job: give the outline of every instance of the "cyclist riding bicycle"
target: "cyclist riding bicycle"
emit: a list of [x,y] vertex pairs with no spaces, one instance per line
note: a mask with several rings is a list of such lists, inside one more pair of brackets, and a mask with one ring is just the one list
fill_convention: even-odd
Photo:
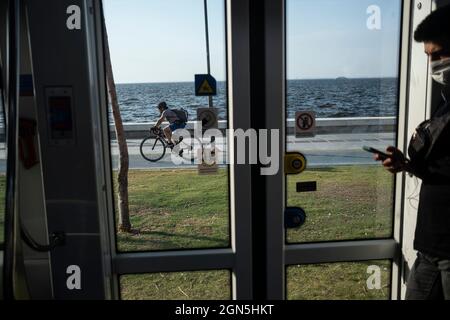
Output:
[[168,121],[170,125],[163,129],[164,134],[167,139],[169,143],[169,148],[173,148],[175,144],[172,139],[172,134],[175,130],[182,129],[186,128],[187,118],[187,113],[183,110],[173,110],[168,108],[166,102],[160,102],[157,107],[161,115],[160,119],[158,121],[155,126],[151,130],[158,129],[164,121]]

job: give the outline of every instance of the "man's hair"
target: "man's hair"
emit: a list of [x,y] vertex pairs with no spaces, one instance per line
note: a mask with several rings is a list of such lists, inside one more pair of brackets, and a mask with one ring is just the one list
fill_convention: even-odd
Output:
[[418,42],[434,42],[441,45],[446,46],[450,46],[450,5],[447,5],[438,9],[434,11],[423,20],[419,25],[416,30],[414,34],[414,39]]
[[166,102],[162,102],[158,104],[158,108],[161,109],[165,109],[163,110],[168,109]]

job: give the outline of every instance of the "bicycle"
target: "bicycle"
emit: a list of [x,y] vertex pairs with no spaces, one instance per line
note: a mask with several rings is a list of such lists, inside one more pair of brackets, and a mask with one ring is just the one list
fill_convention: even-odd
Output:
[[140,145],[140,152],[143,158],[148,161],[153,162],[157,162],[164,158],[168,148],[177,152],[179,157],[185,157],[184,151],[187,150],[191,158],[184,158],[187,160],[193,161],[195,157],[194,151],[199,149],[195,149],[195,143],[203,150],[203,146],[199,138],[191,138],[187,140],[180,137],[179,141],[172,146],[171,145],[165,136],[163,131],[159,128],[152,128],[150,131],[151,135],[143,139]]

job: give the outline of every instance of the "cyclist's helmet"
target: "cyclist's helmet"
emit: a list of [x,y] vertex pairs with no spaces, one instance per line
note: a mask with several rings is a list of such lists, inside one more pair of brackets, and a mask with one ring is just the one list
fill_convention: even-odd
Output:
[[163,110],[163,111],[167,109],[168,109],[167,104],[166,102],[160,102],[157,107],[158,107],[159,110]]

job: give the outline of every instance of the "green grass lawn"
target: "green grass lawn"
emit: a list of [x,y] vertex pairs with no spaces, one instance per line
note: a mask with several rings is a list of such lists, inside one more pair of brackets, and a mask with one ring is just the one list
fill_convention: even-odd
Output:
[[[228,172],[222,169],[216,176],[199,176],[195,170],[173,170],[139,171],[130,171],[129,184],[131,223],[140,232],[134,235],[118,233],[118,247],[120,251],[137,251],[228,247],[230,238],[229,227]],[[347,166],[342,167],[307,170],[303,175],[288,177],[288,206],[302,206],[308,213],[307,223],[302,228],[287,231],[288,242],[305,242],[390,237],[392,232],[393,178],[378,166]],[[323,265],[292,266],[287,269],[288,299],[388,299],[390,261],[376,262],[327,264]],[[189,272],[166,274],[130,275],[121,277],[121,291],[123,299],[230,299],[230,278],[228,270],[208,272]],[[383,289],[379,290],[367,290],[365,283],[368,277],[367,266],[372,264],[381,265]],[[318,191],[314,193],[295,193],[297,181],[318,181]],[[0,243],[3,239],[3,219],[4,197],[0,197]],[[0,193],[4,194],[5,178],[0,176]]]
[[[224,169],[217,176],[199,176],[195,170],[162,170],[158,171],[131,171],[130,176],[130,200],[132,225],[141,232],[136,235],[118,234],[118,248],[123,251],[138,251],[176,249],[191,249],[229,246],[228,176]],[[302,206],[308,213],[307,223],[300,229],[289,230],[287,234],[289,242],[304,242],[377,238],[390,237],[392,232],[392,197],[393,177],[378,166],[347,166],[341,167],[309,170],[301,175],[288,177],[288,206]],[[387,299],[389,295],[390,261],[346,263],[289,267],[287,274],[288,299]],[[217,272],[157,274],[124,276],[120,279],[123,299],[226,299],[230,297],[229,273]],[[382,290],[368,290],[365,284],[368,277],[367,267],[374,263],[382,268]],[[314,193],[295,193],[297,181],[318,181],[318,191]]]
[[140,232],[135,235],[118,233],[118,250],[123,251],[137,251],[224,247],[229,247],[229,211],[228,188],[228,172],[222,169],[217,176],[199,176],[195,170],[162,170],[160,171],[131,171],[129,177],[129,189],[130,215],[133,228]]
[[[391,261],[371,261],[369,262],[357,262],[296,266],[292,266],[287,269],[286,280],[287,278],[287,298],[290,300],[387,300],[390,296]],[[380,267],[381,275],[381,289],[374,288],[368,289],[367,280],[370,276],[367,272],[369,266],[376,266]]]
[[[328,168],[309,170],[301,175],[287,177],[287,200],[288,206],[301,207],[307,211],[307,222],[301,229],[292,229],[287,232],[290,243],[378,238],[386,238],[392,236],[393,210],[393,194],[394,180],[392,175],[379,166],[349,166],[343,167]],[[296,184],[300,181],[317,181],[318,187],[317,192],[309,193],[296,193]]]
[[231,300],[231,280],[229,271],[207,271],[205,272],[162,273],[143,275],[129,275],[120,277],[121,289],[121,298],[127,300]]
[[[355,262],[311,265],[295,266],[288,267],[286,276],[287,286],[287,299],[292,300],[387,300],[390,296],[391,261],[371,261],[369,262]],[[122,299],[129,300],[229,300],[231,296],[230,271],[205,271],[203,272],[161,273],[137,275],[128,275],[120,277],[121,293]],[[367,285],[368,273],[368,266],[380,266],[381,274],[381,288],[369,289]]]
[[[199,176],[195,170],[159,170],[157,171],[131,171],[129,179],[130,210],[132,226],[140,232],[135,235],[118,233],[118,247],[120,251],[138,251],[227,247],[229,243],[229,218],[228,175],[226,170],[221,170],[217,176]],[[303,207],[307,213],[307,222],[302,228],[289,230],[286,235],[290,243],[377,238],[390,237],[392,233],[393,195],[393,177],[378,166],[347,166],[341,167],[309,170],[301,175],[288,177],[288,205]],[[318,191],[313,193],[296,193],[296,185],[297,181],[318,181]]]

